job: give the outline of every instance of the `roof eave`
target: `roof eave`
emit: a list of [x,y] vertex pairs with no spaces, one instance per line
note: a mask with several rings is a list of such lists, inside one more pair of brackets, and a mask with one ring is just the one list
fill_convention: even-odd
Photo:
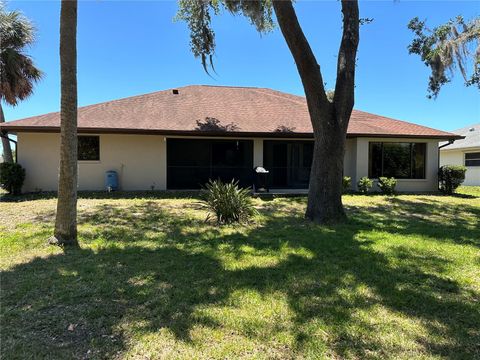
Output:
[[[167,135],[203,136],[226,137],[268,137],[291,138],[313,138],[313,133],[303,132],[283,132],[279,131],[265,132],[220,131],[179,130],[146,129],[112,128],[78,127],[78,133],[101,134],[128,134],[151,135]],[[464,139],[464,136],[452,134],[438,135],[410,134],[383,134],[361,133],[347,133],[347,138],[367,137],[372,138],[425,138],[432,139],[455,140]],[[7,122],[0,126],[1,129],[14,134],[20,132],[56,133],[60,132],[60,127],[54,126],[9,126]]]

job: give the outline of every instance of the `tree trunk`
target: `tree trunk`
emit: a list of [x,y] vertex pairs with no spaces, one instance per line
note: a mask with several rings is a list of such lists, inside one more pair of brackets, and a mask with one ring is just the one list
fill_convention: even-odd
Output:
[[342,222],[347,218],[343,208],[342,199],[342,186],[343,168],[346,136],[345,133],[338,123],[333,113],[328,121],[329,129],[315,134],[315,140],[312,167],[311,168],[309,187],[307,208],[305,217],[317,223],[331,223]]
[[[10,163],[14,163],[13,159],[10,141],[6,138],[2,136],[2,142],[3,152],[4,162]],[[3,114],[3,109],[0,102],[0,123],[4,123],[5,121],[4,112]]]
[[281,0],[274,0],[273,5],[280,28],[295,61],[304,88],[315,140],[309,187],[308,202],[305,217],[317,223],[333,223],[345,221],[346,217],[341,200],[344,155],[347,129],[354,102],[354,79],[356,54],[359,38],[359,21],[358,2],[354,0],[342,0],[343,24],[343,34],[338,56],[337,71],[337,78],[334,98],[331,103],[327,97],[320,68],[299,23],[291,1]]
[[61,5],[60,32],[61,90],[61,133],[59,179],[57,207],[54,235],[58,244],[62,246],[78,246],[77,235],[77,161],[77,72],[76,45],[77,11],[77,0],[62,0]]

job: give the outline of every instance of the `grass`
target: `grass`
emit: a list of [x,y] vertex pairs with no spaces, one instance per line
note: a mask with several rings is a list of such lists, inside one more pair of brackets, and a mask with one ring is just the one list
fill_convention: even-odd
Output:
[[56,200],[50,196],[23,196],[19,202],[0,202],[1,334],[1,354],[4,359],[50,358],[195,359],[230,358],[275,359],[304,358],[399,359],[480,358],[480,188],[461,188],[461,196],[403,195],[394,197],[349,195],[344,198],[350,221],[342,226],[316,226],[303,220],[306,198],[254,199],[259,214],[250,225],[220,227],[204,221],[207,214],[198,208],[198,200],[187,195],[168,198],[145,194],[103,197],[99,194],[85,194],[79,201],[79,232],[81,250],[64,252],[45,243],[51,232]]

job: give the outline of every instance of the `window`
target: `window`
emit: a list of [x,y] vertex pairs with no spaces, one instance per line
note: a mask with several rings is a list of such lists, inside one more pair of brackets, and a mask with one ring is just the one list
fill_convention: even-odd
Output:
[[466,153],[465,156],[465,166],[468,166],[473,167],[480,166],[480,152],[477,152],[473,153]]
[[99,136],[78,136],[78,161],[100,161]]
[[392,177],[399,179],[425,179],[425,167],[426,143],[412,143],[374,142],[369,143],[369,177],[376,178],[383,176]]

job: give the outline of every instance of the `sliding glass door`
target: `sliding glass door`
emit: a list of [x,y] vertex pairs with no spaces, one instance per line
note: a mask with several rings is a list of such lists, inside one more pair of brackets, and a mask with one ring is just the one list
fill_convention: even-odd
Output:
[[264,167],[270,171],[269,178],[269,186],[272,188],[308,188],[309,179],[313,153],[313,141],[290,141],[270,140],[264,142]]

